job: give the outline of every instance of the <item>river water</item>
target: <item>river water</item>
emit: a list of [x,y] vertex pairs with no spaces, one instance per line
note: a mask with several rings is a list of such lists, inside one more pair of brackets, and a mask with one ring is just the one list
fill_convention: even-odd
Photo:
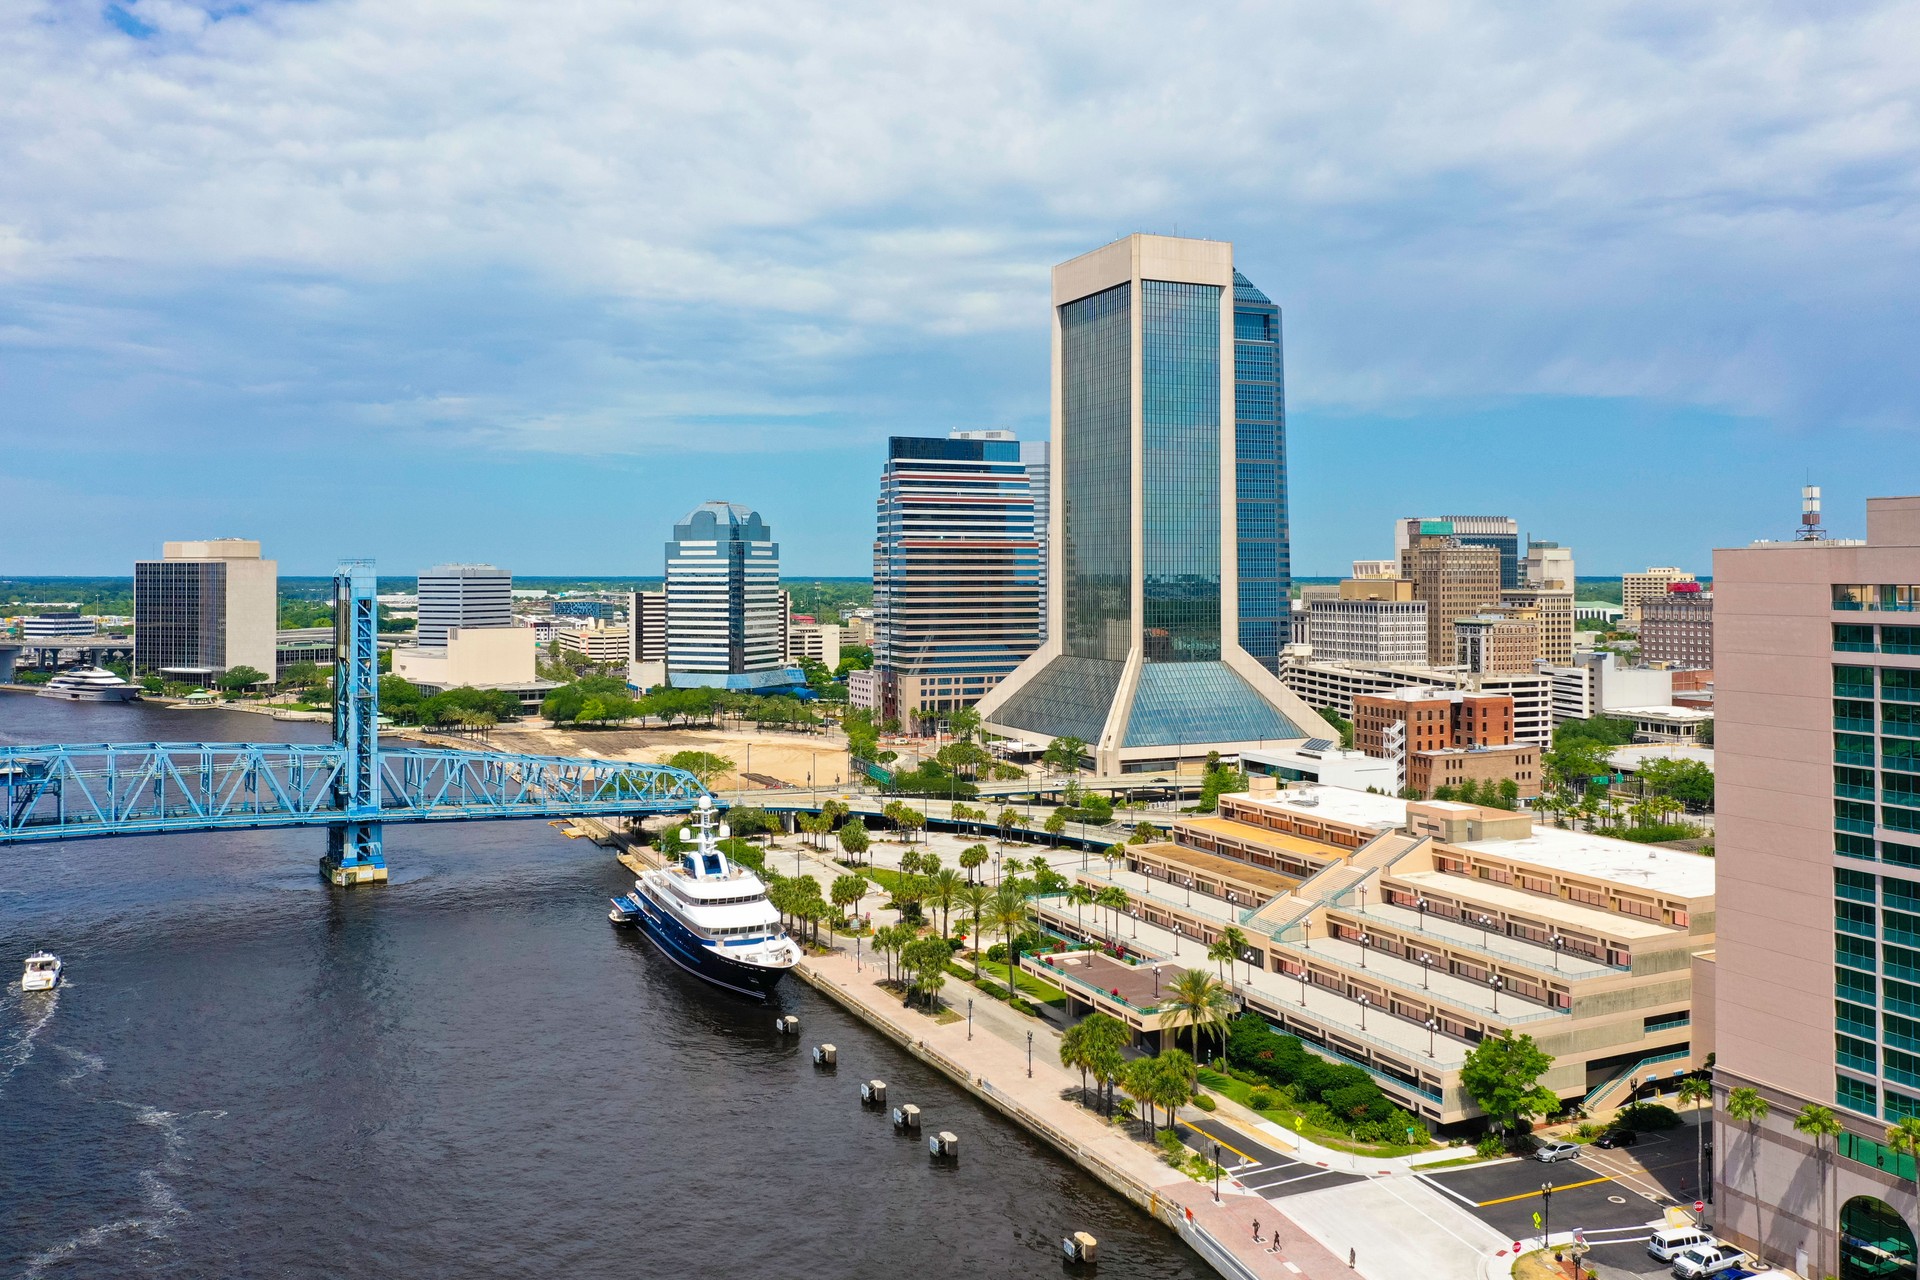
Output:
[[[802,1018],[800,1044],[771,1034],[774,1012],[699,983],[605,919],[605,901],[630,879],[603,851],[535,822],[388,828],[389,886],[336,891],[317,877],[322,830],[84,840],[0,849],[0,1266],[0,1276],[908,1277],[1059,1275],[1058,1238],[1076,1228],[1100,1237],[1104,1278],[1203,1277],[1213,1273],[1170,1233],[792,978],[775,1005]],[[237,713],[67,704],[0,693],[0,742],[323,739],[325,729]],[[963,1140],[963,1161],[946,1169],[857,1103],[856,1082],[875,1075]],[[19,992],[19,960],[40,946],[61,954],[69,978],[52,998]],[[816,1072],[807,1047],[826,1040],[841,1047],[838,1073]]]

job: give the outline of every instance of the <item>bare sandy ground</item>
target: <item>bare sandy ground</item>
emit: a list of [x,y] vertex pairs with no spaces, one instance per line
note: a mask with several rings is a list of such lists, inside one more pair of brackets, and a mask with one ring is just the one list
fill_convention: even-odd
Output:
[[845,738],[835,735],[695,727],[628,729],[530,728],[512,724],[494,730],[490,736],[493,749],[537,754],[583,756],[664,764],[676,752],[693,750],[710,752],[734,762],[735,768],[714,780],[716,789],[748,788],[761,784],[742,776],[750,772],[797,786],[808,786],[810,771],[814,785],[842,785],[850,774]]

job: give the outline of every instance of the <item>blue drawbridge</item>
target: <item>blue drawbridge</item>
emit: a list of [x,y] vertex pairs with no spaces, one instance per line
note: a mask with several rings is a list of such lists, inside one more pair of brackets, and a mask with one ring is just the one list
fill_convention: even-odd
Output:
[[580,816],[626,817],[690,811],[707,791],[692,774],[661,765],[413,747],[383,749],[378,740],[376,573],[370,560],[343,563],[335,579],[336,639],[334,738],[332,744],[150,743],[0,747],[0,845],[42,840],[274,827],[325,826],[329,845],[321,866],[334,883],[345,886],[386,880],[381,831],[387,823]]

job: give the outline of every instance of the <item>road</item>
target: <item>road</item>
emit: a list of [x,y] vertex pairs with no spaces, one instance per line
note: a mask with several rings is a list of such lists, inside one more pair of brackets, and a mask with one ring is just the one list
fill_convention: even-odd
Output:
[[1193,1149],[1211,1158],[1218,1143],[1220,1164],[1236,1184],[1274,1201],[1307,1191],[1363,1180],[1364,1174],[1301,1161],[1241,1127],[1216,1117],[1203,1117],[1193,1121],[1182,1120],[1182,1137]]

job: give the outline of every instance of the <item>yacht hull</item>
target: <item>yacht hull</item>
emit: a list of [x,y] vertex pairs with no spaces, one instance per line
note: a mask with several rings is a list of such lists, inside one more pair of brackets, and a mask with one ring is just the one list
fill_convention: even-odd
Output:
[[644,893],[636,891],[618,903],[631,909],[633,921],[658,950],[681,968],[712,984],[756,1000],[768,1000],[788,970],[784,967],[776,968],[740,963],[706,946],[680,922],[651,902]]

